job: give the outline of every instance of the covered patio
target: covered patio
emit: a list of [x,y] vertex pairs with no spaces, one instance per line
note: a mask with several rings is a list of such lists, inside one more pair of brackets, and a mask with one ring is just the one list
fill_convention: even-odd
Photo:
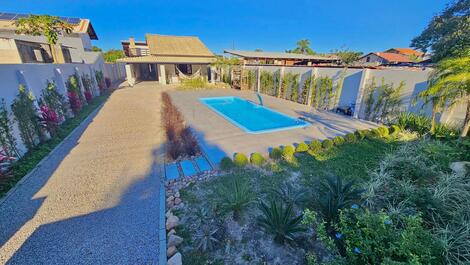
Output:
[[[197,37],[185,36],[169,36],[150,34],[146,34],[146,42],[147,46],[143,47],[141,45],[137,48],[135,42],[132,38],[124,43],[127,57],[117,60],[126,63],[126,73],[128,82],[132,85],[141,81],[157,81],[161,84],[175,84],[187,78],[201,77],[211,81],[215,81],[215,74],[210,64],[215,61],[215,56]],[[147,49],[144,53],[141,49]]]

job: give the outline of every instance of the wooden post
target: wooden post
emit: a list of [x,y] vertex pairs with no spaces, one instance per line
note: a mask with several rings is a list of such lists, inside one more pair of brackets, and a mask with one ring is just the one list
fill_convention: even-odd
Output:
[[280,92],[281,92],[282,82],[284,74],[285,68],[283,65],[280,70],[279,81],[277,93],[277,97],[279,98],[281,97]]
[[316,93],[316,88],[315,79],[317,75],[317,68],[313,68],[311,71],[311,82],[309,91],[308,96],[308,100],[307,104],[308,106],[312,106],[312,99],[313,93]]

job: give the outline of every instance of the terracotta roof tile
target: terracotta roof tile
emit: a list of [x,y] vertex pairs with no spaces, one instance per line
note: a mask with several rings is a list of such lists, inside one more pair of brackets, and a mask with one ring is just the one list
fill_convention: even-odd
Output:
[[376,52],[375,54],[380,57],[388,61],[389,62],[413,62],[411,59],[404,55],[394,53],[384,52]]

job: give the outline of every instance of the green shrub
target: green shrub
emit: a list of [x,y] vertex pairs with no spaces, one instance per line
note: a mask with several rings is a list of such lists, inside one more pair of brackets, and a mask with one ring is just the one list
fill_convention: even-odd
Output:
[[251,164],[258,166],[264,165],[262,164],[265,162],[265,158],[259,153],[256,153],[256,152],[251,154],[250,159]]
[[381,137],[381,133],[379,129],[377,128],[375,128],[370,131],[370,135],[365,136],[367,137],[368,136],[374,138],[379,138]]
[[338,228],[339,241],[345,245],[347,264],[442,264],[440,254],[442,250],[438,243],[428,230],[423,227],[421,218],[417,216],[389,216],[383,212],[377,213],[373,213],[367,210],[363,211],[359,209],[355,210],[351,209],[341,213]]
[[396,134],[401,132],[401,128],[397,125],[391,125],[390,129],[389,130],[390,134]]
[[232,160],[228,157],[224,157],[224,159],[223,157],[220,163],[220,169],[223,170],[229,170],[233,168],[235,166]]
[[305,231],[305,229],[301,223],[302,219],[302,215],[295,216],[295,212],[292,204],[286,204],[282,201],[270,200],[269,205],[263,202],[260,203],[259,207],[262,213],[262,214],[258,219],[258,224],[262,227],[264,231],[270,234],[274,235],[274,241],[279,244],[283,244],[286,242],[293,242],[299,233]]
[[254,194],[252,190],[251,186],[249,182],[246,178],[240,177],[230,177],[225,179],[226,181],[221,182],[213,187],[214,198],[222,211],[226,213],[232,213],[235,220],[240,220],[243,211],[254,199]]
[[346,142],[351,143],[355,142],[356,140],[356,135],[353,133],[349,133],[345,135],[345,138]]
[[384,126],[381,126],[377,128],[379,132],[381,137],[385,137],[389,136],[389,132],[388,128]]
[[287,161],[291,161],[294,157],[295,150],[293,146],[285,146],[282,150],[282,158]]
[[276,147],[272,149],[269,155],[271,159],[277,160],[282,158],[282,152],[281,148],[277,147]]
[[187,89],[200,89],[207,88],[208,84],[206,79],[202,77],[196,77],[192,78],[184,79],[181,81],[181,87]]
[[366,136],[370,134],[370,131],[366,129],[362,130],[357,130],[355,133],[355,134],[359,140],[363,140]]
[[333,141],[334,145],[338,146],[344,143],[345,141],[345,139],[341,136],[337,136],[333,138]]
[[322,148],[322,144],[319,140],[315,139],[310,142],[309,147],[312,152],[316,153],[320,152]]
[[235,166],[239,167],[243,167],[247,165],[248,163],[248,158],[242,153],[236,153],[234,156],[233,162]]
[[326,150],[327,150],[333,147],[334,145],[334,144],[331,140],[327,139],[326,139],[324,140],[323,140],[322,144],[322,148]]
[[309,148],[309,146],[305,143],[301,142],[303,143],[299,143],[299,146],[298,144],[295,150],[297,152],[307,152]]

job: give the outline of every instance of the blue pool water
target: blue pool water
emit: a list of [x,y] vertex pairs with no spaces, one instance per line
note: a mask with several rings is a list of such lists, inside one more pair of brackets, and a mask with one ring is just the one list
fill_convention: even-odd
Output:
[[296,119],[281,113],[259,105],[247,100],[237,97],[215,97],[211,98],[200,98],[199,100],[211,109],[235,125],[247,132],[255,134],[305,127],[311,124],[307,122],[299,119]]

